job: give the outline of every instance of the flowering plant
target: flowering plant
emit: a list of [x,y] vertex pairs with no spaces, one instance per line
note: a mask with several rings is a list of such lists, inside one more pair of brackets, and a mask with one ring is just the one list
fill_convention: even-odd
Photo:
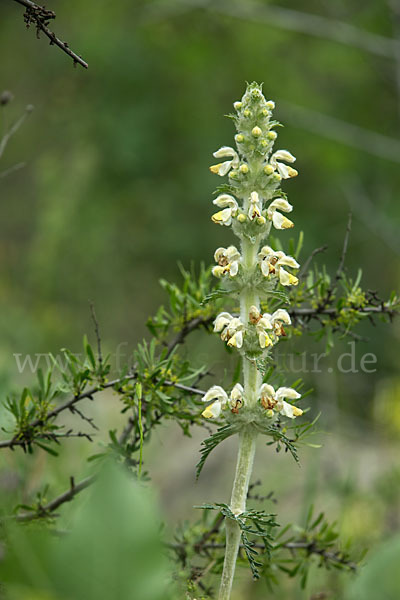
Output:
[[[350,335],[360,320],[378,315],[389,320],[398,312],[399,300],[394,293],[386,301],[360,288],[360,273],[354,281],[343,272],[350,224],[347,231],[341,261],[334,278],[324,269],[310,268],[312,256],[300,268],[301,234],[297,245],[290,241],[287,254],[272,233],[294,228],[294,221],[285,216],[294,211],[280,185],[297,176],[294,157],[288,150],[274,150],[280,123],[273,118],[274,102],[265,100],[260,84],[251,83],[240,101],[235,102],[232,118],[236,126],[236,148],[224,146],[213,154],[220,162],[209,167],[212,173],[229,180],[218,189],[214,204],[220,209],[211,216],[213,223],[230,228],[238,240],[237,246],[218,247],[214,253],[215,265],[196,274],[182,269],[183,285],[160,281],[169,298],[169,307],[161,307],[147,323],[152,339],[138,344],[128,365],[119,368],[112,378],[110,356],[104,356],[96,315],[92,306],[97,345],[96,352],[85,336],[82,356],[63,349],[61,362],[50,354],[47,373],[38,368],[36,385],[11,395],[2,407],[8,415],[2,426],[7,438],[0,440],[0,449],[22,449],[30,457],[38,448],[56,456],[58,447],[66,438],[79,437],[93,443],[98,431],[93,416],[88,416],[89,402],[107,390],[113,390],[127,419],[121,431],[109,429],[109,443],[101,443],[101,450],[88,458],[96,466],[107,457],[123,465],[140,484],[136,490],[117,482],[127,497],[137,496],[139,487],[148,485],[144,447],[157,425],[173,419],[187,436],[194,426],[209,430],[214,425],[218,427],[203,441],[197,469],[198,477],[210,453],[227,438],[236,436],[240,445],[230,502],[203,504],[200,520],[180,525],[172,541],[164,542],[177,565],[167,590],[163,582],[149,599],[177,597],[176,580],[187,599],[216,598],[211,584],[220,577],[219,600],[230,599],[236,566],[247,561],[254,578],[262,577],[270,586],[279,583],[278,573],[299,577],[305,586],[311,562],[316,558],[320,565],[354,571],[357,563],[339,545],[337,531],[320,513],[315,519],[311,508],[304,526],[280,529],[274,513],[247,507],[247,499],[264,500],[253,493],[258,483],[250,483],[257,439],[265,435],[269,447],[283,448],[298,462],[297,446],[311,431],[316,419],[308,422],[302,381],[282,381],[273,351],[284,339],[307,332],[311,321],[318,326],[312,333],[327,340],[327,350],[332,346],[333,334]],[[199,329],[218,334],[229,352],[236,352],[241,362],[241,374],[236,372],[228,389],[214,381],[208,390],[201,389],[201,380],[210,376],[208,364],[196,369],[179,351],[190,334]],[[37,492],[35,499],[25,500],[3,522],[5,531],[10,522],[42,521],[53,532],[60,507],[97,482],[97,470],[78,482],[71,476],[69,488],[49,501],[47,488]],[[20,562],[19,571],[13,562],[8,583],[21,597],[22,581],[35,576],[31,568],[25,568],[19,533],[14,547],[11,536],[5,536],[6,560]],[[125,598],[132,567],[116,559],[112,544],[101,568],[105,582],[112,579]],[[56,576],[50,584],[46,578],[45,596],[55,598],[88,597],[76,577],[68,577],[68,596]],[[99,527],[96,516],[96,544],[107,552],[109,529]],[[67,411],[91,429],[82,431],[59,420]],[[61,543],[52,548],[52,564],[66,564]],[[68,557],[89,544],[84,527],[82,537]],[[122,521],[116,530],[127,547],[125,526]],[[156,536],[153,517],[148,515],[153,541]],[[160,556],[151,549],[153,573],[157,568],[154,558]],[[45,548],[41,541],[35,560]],[[129,511],[124,504],[122,514],[128,519]],[[11,576],[18,571],[20,577],[15,582]],[[137,572],[133,589],[139,589]],[[0,573],[3,554],[0,546]],[[228,299],[233,307],[226,311]],[[136,525],[141,525],[135,511]]]

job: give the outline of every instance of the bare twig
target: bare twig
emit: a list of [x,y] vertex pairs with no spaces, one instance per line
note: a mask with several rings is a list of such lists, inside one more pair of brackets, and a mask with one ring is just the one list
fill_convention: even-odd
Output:
[[86,421],[93,429],[99,431],[99,429],[95,423],[93,418],[89,417],[86,416],[81,410],[76,407],[78,406],[72,406],[71,405],[70,410],[72,414],[78,414],[82,420]]
[[[46,415],[46,422],[55,417],[66,410],[70,409],[77,403],[86,398],[92,399],[95,394],[109,388],[111,388],[117,385],[121,385],[123,382],[131,380],[135,378],[136,374],[128,375],[123,378],[119,378],[106,383],[99,387],[93,387],[88,390],[70,398],[62,404],[56,407]],[[18,434],[12,439],[0,442],[0,449],[8,447],[12,449],[15,446],[26,446],[28,442],[23,439],[19,441]],[[29,424],[31,430],[37,427],[44,424],[42,419],[37,418]]]
[[397,104],[399,116],[400,116],[400,9],[399,5],[398,0],[388,0],[387,4],[389,8],[393,27],[393,33],[395,38],[398,43],[395,54],[395,75],[397,95]]
[[26,165],[26,163],[22,162],[16,164],[2,172],[0,172],[0,179],[1,179],[25,167]]
[[299,279],[304,273],[306,273],[313,258],[318,254],[326,251],[328,247],[329,246],[325,245],[324,246],[314,249],[310,255],[302,266],[298,274]]
[[[48,413],[46,417],[46,422],[55,417],[66,410],[77,411],[75,404],[86,398],[93,399],[94,395],[107,389],[122,385],[126,382],[135,379],[137,375],[135,372],[122,378],[115,379],[106,383],[99,387],[94,387],[76,396],[72,397],[65,402]],[[20,446],[24,447],[28,445],[29,439],[19,439],[18,434],[11,439],[0,442],[0,449],[5,448],[12,448],[15,446]],[[205,392],[199,389],[173,382],[167,381],[164,384],[189,393],[203,396]],[[134,423],[130,416],[127,424],[121,435],[122,442],[126,440],[132,430]],[[34,428],[44,424],[42,419],[36,419],[29,424],[29,429],[34,430]],[[85,420],[91,421],[86,416]],[[83,419],[82,413],[78,412]],[[44,436],[46,434],[40,434]]]
[[94,306],[94,302],[90,301],[90,305],[91,315],[94,325],[95,332],[97,343],[98,356],[98,360],[100,368],[102,367],[103,361],[102,354],[101,341],[99,325],[96,314]]
[[125,426],[118,439],[119,444],[122,445],[128,440],[129,436],[133,429],[135,424],[135,422],[132,416],[129,416],[127,423]]
[[165,18],[170,18],[199,8],[208,9],[212,12],[228,15],[232,17],[246,20],[300,33],[354,47],[387,58],[393,58],[400,44],[398,40],[370,32],[340,20],[279,6],[247,0],[243,2],[230,0],[178,0],[167,2],[163,0],[159,0],[147,4],[139,23],[157,22]]
[[187,335],[188,335],[193,331],[197,329],[202,326],[207,326],[212,320],[212,318],[205,320],[201,317],[197,317],[185,323],[182,328],[168,345],[167,348],[167,358],[178,345],[183,343]]
[[[335,307],[301,307],[297,308],[294,308],[287,310],[291,317],[307,317],[312,318],[321,315],[325,315],[334,317],[339,315],[338,309]],[[387,314],[393,316],[398,313],[398,308],[385,303],[383,305],[377,306],[373,306],[357,307],[357,312],[364,314]],[[352,310],[352,307],[342,307],[340,311]]]
[[289,8],[251,1],[241,2],[228,0],[211,3],[211,9],[216,12],[220,12],[238,18],[270,25],[287,30],[294,31],[352,46],[371,53],[388,58],[394,58],[400,47],[399,40],[372,33],[342,21]]
[[49,21],[56,18],[55,13],[29,0],[13,0],[25,7],[26,11],[25,10],[24,18],[27,28],[33,24],[36,28],[38,38],[41,31],[49,38],[51,46],[53,44],[57,46],[73,60],[74,65],[78,64],[87,69],[88,65],[80,56],[71,50],[67,42],[61,40],[48,28]]
[[342,252],[340,261],[339,266],[336,273],[335,280],[337,281],[341,278],[347,253],[349,238],[351,230],[352,218],[352,213],[350,212],[348,216],[348,221],[345,234]]
[[61,505],[72,500],[79,493],[93,484],[95,480],[95,476],[90,476],[76,484],[73,477],[70,478],[70,488],[65,492],[44,506],[39,506],[37,510],[31,513],[23,513],[16,516],[16,520],[22,522],[30,521],[42,518],[56,516],[54,513]]
[[202,395],[202,397],[205,393],[206,392],[202,390],[194,387],[186,386],[182,384],[176,383],[167,380],[163,382],[166,387],[172,386],[180,390],[196,395]]
[[[373,201],[368,192],[363,187],[360,181],[353,179],[344,183],[342,187],[352,212],[361,220],[368,229],[381,238],[385,245],[389,246],[393,252],[400,255],[400,239],[398,233],[398,226],[392,217],[387,216],[379,206],[374,198]],[[382,196],[382,191],[380,187],[380,196]]]
[[9,130],[5,133],[0,141],[0,158],[1,158],[8,143],[10,139],[18,130],[32,111],[34,106],[28,105],[25,110],[21,117],[11,126]]
[[310,131],[327,138],[357,149],[375,156],[383,158],[392,162],[400,163],[400,141],[396,139],[342,120],[302,106],[279,100],[279,108],[282,112],[286,121],[294,127]]

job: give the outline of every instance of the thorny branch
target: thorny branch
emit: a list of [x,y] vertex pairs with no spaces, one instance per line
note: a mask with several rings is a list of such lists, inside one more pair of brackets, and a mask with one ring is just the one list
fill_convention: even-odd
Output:
[[318,254],[326,251],[328,247],[329,246],[325,245],[324,246],[314,249],[310,255],[302,266],[298,274],[299,279],[304,273],[306,273],[314,257]]
[[100,330],[99,325],[94,306],[94,304],[91,300],[90,305],[90,307],[92,319],[94,324],[95,333],[97,342],[98,358],[99,365],[101,368],[103,363],[102,350],[101,343]]
[[167,357],[171,355],[172,351],[185,340],[186,336],[196,329],[197,329],[201,326],[205,326],[212,321],[212,318],[205,320],[201,317],[197,317],[192,319],[187,322],[185,322],[182,328],[173,339],[170,343],[167,348]]
[[[175,552],[178,559],[184,568],[188,567],[187,562],[188,557],[195,552],[196,556],[202,555],[208,559],[212,558],[211,552],[217,550],[221,550],[225,548],[225,544],[210,538],[219,535],[225,518],[220,514],[214,522],[212,528],[204,533],[198,541],[190,542],[186,540],[176,542],[168,544],[169,549]],[[314,555],[319,556],[322,560],[336,565],[340,565],[351,571],[357,571],[357,564],[340,551],[329,550],[318,542],[313,536],[310,540],[300,535],[298,539],[291,539],[286,542],[278,543],[275,547],[276,550],[287,549],[293,556],[299,551],[305,551],[308,556]],[[192,569],[192,581],[199,584],[201,579],[207,574],[208,568],[197,567]],[[265,552],[265,545],[261,543],[253,543],[251,548]],[[254,499],[262,500],[267,499],[274,501],[272,492],[267,497],[259,497],[255,496]],[[260,484],[258,481],[251,485],[251,489]],[[240,550],[244,551],[244,545],[240,544]]]
[[15,517],[17,521],[23,522],[35,520],[41,518],[45,518],[57,516],[53,513],[63,504],[72,500],[75,496],[95,482],[95,476],[90,476],[76,484],[73,477],[70,478],[70,485],[69,489],[45,505],[39,505],[36,510],[31,513],[27,513],[27,512],[19,514]]
[[[122,377],[98,385],[71,397],[64,402],[47,413],[45,420],[38,418],[29,423],[29,431],[33,431],[37,427],[41,427],[64,411],[69,410],[77,413],[76,404],[85,399],[93,400],[95,394],[111,388],[117,389],[127,382],[136,379],[138,373],[132,372]],[[176,336],[168,346],[168,355],[170,355],[177,345],[181,344],[190,333],[204,324],[203,319],[196,318],[187,322],[184,327]],[[29,443],[33,441],[27,433],[22,439],[19,432],[13,438],[4,441],[0,441],[0,449],[4,448],[8,448],[12,449],[16,446],[20,446],[25,450]],[[166,380],[164,383],[167,387],[173,387],[189,394],[199,395],[203,396],[205,392],[197,388]],[[128,437],[133,428],[134,424],[131,416],[128,421],[120,437],[122,444]],[[86,416],[84,420],[89,420]]]
[[348,248],[348,244],[351,230],[352,218],[352,213],[350,212],[348,216],[348,221],[344,239],[343,247],[340,261],[339,266],[337,270],[335,280],[338,281],[341,277],[343,273],[343,270],[346,257]]
[[47,36],[50,41],[50,45],[56,45],[73,60],[74,65],[78,64],[87,69],[88,65],[84,60],[69,47],[68,43],[61,40],[56,36],[54,32],[50,30],[48,26],[50,21],[55,19],[56,15],[54,12],[43,7],[30,0],[13,0],[25,7],[24,20],[28,29],[32,24],[36,29],[38,39],[41,31]]

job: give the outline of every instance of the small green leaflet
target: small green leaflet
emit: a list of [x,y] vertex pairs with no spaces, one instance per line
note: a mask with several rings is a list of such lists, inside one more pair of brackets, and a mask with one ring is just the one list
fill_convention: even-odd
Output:
[[199,477],[206,460],[211,452],[216,446],[229,437],[235,434],[237,430],[234,426],[230,425],[225,425],[219,429],[208,438],[207,438],[202,442],[200,451],[201,455],[201,459],[196,466],[196,480]]

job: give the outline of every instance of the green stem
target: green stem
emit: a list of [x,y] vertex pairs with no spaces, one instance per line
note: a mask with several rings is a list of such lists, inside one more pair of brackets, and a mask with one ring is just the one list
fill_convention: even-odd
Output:
[[[250,428],[240,431],[239,438],[239,446],[235,477],[233,485],[230,507],[231,511],[237,516],[246,510],[246,502],[249,484],[253,466],[255,451],[256,432]],[[226,544],[224,564],[219,594],[219,600],[229,600],[231,592],[241,537],[241,533],[239,525],[231,519],[226,519]],[[261,375],[258,371],[255,362],[243,357],[244,395],[249,406],[254,405],[257,401],[259,388],[262,381]],[[243,268],[250,273],[256,268],[259,245],[259,241],[252,243],[248,240],[242,240],[242,254]],[[254,305],[259,308],[259,298],[253,289],[247,288],[242,291],[240,299],[240,315],[243,323],[248,323],[250,306]]]
[[[235,515],[239,515],[245,511],[248,488],[254,460],[256,433],[250,430],[245,430],[240,433],[239,438],[239,447],[236,471],[233,487],[230,508]],[[219,600],[229,600],[231,592],[241,537],[241,531],[239,525],[231,519],[226,519],[226,547],[224,564],[219,594]]]

